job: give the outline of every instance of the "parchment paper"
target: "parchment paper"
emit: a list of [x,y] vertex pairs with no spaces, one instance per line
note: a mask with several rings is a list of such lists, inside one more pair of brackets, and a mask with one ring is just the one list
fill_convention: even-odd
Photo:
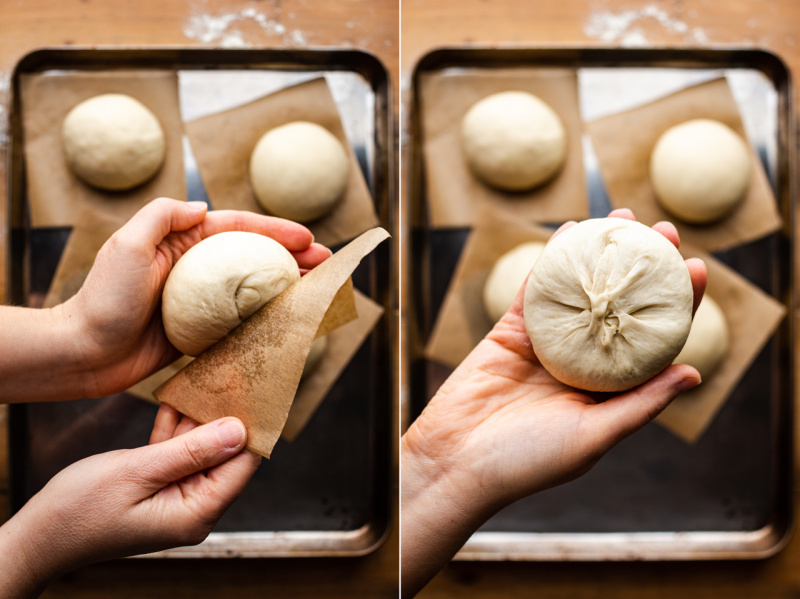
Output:
[[663,210],[658,203],[649,178],[650,155],[658,139],[668,128],[691,119],[708,118],[723,122],[746,140],[747,138],[735,100],[725,79],[716,79],[680,91],[643,106],[586,123],[598,159],[606,189],[613,207],[618,208],[626,207],[633,210],[639,221],[650,226],[659,221],[667,220],[673,222],[678,229],[682,240],[709,251],[720,250],[760,238],[779,229],[782,225],[775,199],[760,161],[751,145],[752,177],[747,196],[731,215],[715,223],[704,225],[692,225],[681,221]]
[[357,351],[368,337],[383,314],[384,310],[381,306],[355,289],[354,296],[358,318],[329,333],[327,347],[322,359],[314,371],[301,381],[280,437],[292,442],[304,428]]
[[[421,82],[421,111],[425,173],[430,224],[436,228],[471,226],[475,221],[475,214],[480,207],[489,206],[496,210],[509,212],[524,222],[560,222],[571,219],[582,220],[589,216],[581,143],[582,125],[579,110],[576,72],[568,69],[495,69],[487,72],[441,73],[425,75]],[[552,107],[562,120],[568,135],[568,153],[564,167],[554,180],[529,192],[504,192],[490,187],[478,180],[470,171],[463,155],[460,142],[460,126],[463,116],[474,103],[491,94],[510,90],[519,90],[535,94]]]
[[[24,75],[21,81],[24,139],[27,184],[31,223],[34,228],[72,226],[81,208],[88,207],[116,220],[125,221],[149,201],[162,196],[185,200],[186,192],[183,165],[182,128],[178,97],[177,74],[171,71],[115,71],[107,72],[53,75]],[[128,191],[106,191],[91,187],[77,178],[68,167],[63,151],[61,137],[62,122],[69,111],[80,102],[102,93],[123,93],[136,98],[154,113],[159,120],[166,135],[166,155],[163,167],[150,181]]]
[[176,361],[146,378],[125,391],[141,399],[157,404],[159,403],[154,394],[154,390],[164,383],[179,371],[195,359],[190,356],[183,356]]
[[244,423],[248,432],[247,447],[268,458],[283,428],[302,373],[304,363],[324,316],[334,298],[363,258],[390,235],[384,229],[376,228],[363,234],[343,248],[263,307],[228,335],[204,352],[155,391],[154,396],[202,424],[224,416],[238,416]]
[[785,307],[731,269],[698,248],[682,242],[681,252],[684,257],[699,257],[705,261],[708,271],[708,285],[705,293],[718,303],[726,318],[730,335],[730,351],[718,369],[704,380],[701,385],[677,397],[655,421],[690,443],[695,442],[707,428],[741,378],[780,324],[786,313]]
[[125,224],[125,220],[114,217],[109,214],[96,211],[87,206],[83,206],[76,216],[74,226],[60,259],[43,306],[49,308],[61,303],[73,296],[80,288],[93,264],[99,250],[115,231]]
[[357,160],[345,134],[335,102],[324,78],[319,78],[290,87],[235,108],[188,122],[185,126],[206,192],[215,209],[234,209],[265,213],[255,198],[249,178],[249,164],[252,151],[262,135],[271,129],[286,123],[299,120],[314,122],[329,130],[346,148],[350,159],[350,176],[344,198],[329,215],[306,225],[313,233],[317,242],[330,246],[345,242],[378,224],[373,202]]
[[483,207],[478,213],[476,224],[465,245],[424,353],[427,358],[454,367],[458,366],[469,353],[494,326],[484,308],[482,297],[484,283],[495,262],[506,252],[522,243],[530,241],[548,241],[554,231],[543,227],[513,220],[509,215],[496,213],[490,207]]

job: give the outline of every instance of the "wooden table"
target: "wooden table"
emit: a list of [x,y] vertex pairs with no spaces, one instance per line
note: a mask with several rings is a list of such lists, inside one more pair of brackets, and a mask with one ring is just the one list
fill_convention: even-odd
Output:
[[[224,47],[337,47],[358,48],[373,52],[389,69],[394,90],[398,90],[398,6],[396,0],[338,0],[334,3],[297,0],[238,1],[114,0],[30,0],[0,3],[0,120],[6,121],[9,77],[16,62],[25,54],[39,47],[76,45]],[[125,560],[88,567],[64,577],[45,592],[45,597],[117,598],[162,597],[171,599],[234,596],[240,599],[271,597],[395,597],[398,583],[398,536],[396,532],[378,552],[363,558],[344,559],[230,560]],[[7,506],[8,475],[6,468],[5,409],[0,414],[0,509]],[[0,299],[5,298],[6,210],[0,212]],[[0,200],[5,206],[5,175],[7,147],[4,121],[0,126]]]
[[[548,2],[496,2],[477,0],[403,0],[401,17],[402,27],[401,76],[406,94],[415,61],[433,48],[450,45],[488,45],[502,43],[537,45],[612,47],[622,45],[759,47],[774,51],[786,61],[796,79],[800,73],[800,4],[789,0],[758,2],[754,0],[694,0],[639,2],[628,0],[555,0]],[[617,599],[682,598],[787,598],[800,596],[800,538],[796,538],[781,554],[764,562],[724,563],[603,563],[599,564],[541,563],[453,563],[419,595],[425,598],[522,597],[578,599],[604,597]]]

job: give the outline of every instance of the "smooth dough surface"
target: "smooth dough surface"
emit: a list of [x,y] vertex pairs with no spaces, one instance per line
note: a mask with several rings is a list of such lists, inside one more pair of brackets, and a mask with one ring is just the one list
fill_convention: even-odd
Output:
[[622,391],[643,383],[669,365],[682,349],[690,330],[693,293],[689,272],[679,252],[665,237],[640,223],[619,218],[604,218],[584,221],[568,229],[550,241],[534,266],[526,288],[524,303],[525,324],[536,354],[546,370],[561,382],[587,391]]
[[184,354],[195,356],[223,337],[266,303],[300,278],[299,268],[292,255],[280,244],[272,239],[255,233],[235,231],[220,233],[209,237],[192,247],[178,260],[167,279],[162,298],[162,312],[164,327],[169,341]]
[[158,119],[149,109],[136,99],[123,94],[103,94],[89,99],[75,106],[64,119],[62,127],[62,142],[67,162],[71,170],[81,179],[92,186],[109,190],[126,190],[137,186],[151,179],[160,169],[164,162],[166,149],[165,134]]
[[533,188],[550,180],[560,171],[566,158],[567,146],[567,135],[561,120],[552,108],[535,95],[520,91],[506,91],[489,96],[479,101],[470,108],[462,120],[461,129],[461,143],[468,164],[473,173],[485,183],[503,190],[521,191]]
[[250,159],[250,178],[257,200],[268,213],[299,222],[309,222],[325,216],[332,211],[342,198],[347,187],[350,165],[346,151],[337,138],[326,129],[314,123],[297,121],[274,128],[263,135],[256,145]]
[[733,211],[745,197],[750,183],[751,167],[750,155],[745,141],[731,129],[720,122],[707,119],[695,119],[675,126],[667,130],[658,140],[651,155],[650,168],[651,181],[658,200],[665,210],[676,217],[689,223],[702,224],[719,220]]
[[328,342],[327,334],[314,340],[310,347],[310,350],[305,363],[301,377],[301,380],[304,379],[316,370],[327,352]]
[[483,290],[483,301],[485,310],[492,322],[496,322],[507,312],[529,273],[545,246],[543,242],[527,242],[517,246],[504,254],[498,259],[487,277]]
[[687,341],[680,353],[673,362],[677,364],[688,364],[696,368],[704,380],[714,372],[722,362],[729,350],[729,333],[726,319],[719,305],[708,295],[704,296],[695,314]]

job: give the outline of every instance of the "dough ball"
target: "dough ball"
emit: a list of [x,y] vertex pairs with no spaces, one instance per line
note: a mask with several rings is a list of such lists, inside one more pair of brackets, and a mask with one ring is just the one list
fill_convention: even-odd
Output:
[[273,239],[253,233],[236,231],[216,234],[193,246],[178,260],[167,279],[162,298],[162,312],[164,327],[169,341],[184,354],[195,356],[219,340],[274,297],[300,278],[299,267],[290,252]]
[[315,371],[321,362],[327,351],[328,341],[327,336],[323,336],[314,340],[310,348],[301,377],[301,380],[305,378]]
[[537,356],[547,371],[560,381],[577,388],[592,391],[623,391],[645,382],[671,363],[681,350],[690,331],[693,294],[689,272],[679,252],[665,237],[640,223],[618,218],[584,220],[550,241],[534,266],[525,291],[524,308],[525,325]]
[[103,94],[91,98],[75,106],[64,119],[62,129],[62,141],[67,162],[71,170],[81,179],[90,185],[107,190],[126,190],[137,186],[149,180],[160,170],[165,158],[166,144],[164,131],[155,115],[138,100],[124,94]]
[[250,163],[250,178],[257,200],[266,211],[273,215],[299,222],[309,222],[320,218],[330,213],[343,197],[348,182],[350,165],[346,150],[335,136],[319,125],[310,122],[296,121],[274,128],[261,137],[252,153]]
[[483,301],[486,312],[492,322],[496,322],[507,312],[529,273],[545,246],[543,242],[528,242],[519,245],[502,255],[497,261],[487,277],[483,290]]
[[729,333],[726,319],[719,305],[706,294],[702,300],[695,314],[687,341],[680,353],[673,362],[677,364],[688,364],[696,368],[703,379],[712,374],[721,363],[729,350]]
[[697,119],[688,121],[668,129],[659,139],[652,153],[650,163],[650,177],[658,201],[667,212],[684,221],[697,224],[709,223],[720,219],[732,212],[745,197],[750,183],[751,167],[750,153],[744,140],[731,129],[721,122],[705,119]]
[[516,191],[531,189],[552,179],[562,167],[566,157],[567,145],[567,136],[561,120],[552,108],[536,96],[522,91],[508,91],[491,95],[474,104],[464,116],[461,126],[461,143],[468,164],[473,173],[485,183],[503,190]]

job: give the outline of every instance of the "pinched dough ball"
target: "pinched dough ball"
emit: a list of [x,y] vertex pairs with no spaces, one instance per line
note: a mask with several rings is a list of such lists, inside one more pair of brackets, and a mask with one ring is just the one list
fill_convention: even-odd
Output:
[[328,342],[327,336],[323,336],[314,340],[312,344],[303,369],[301,380],[304,379],[316,370],[327,352]]
[[62,127],[62,140],[67,162],[71,170],[81,179],[90,185],[107,190],[126,190],[137,186],[149,180],[160,170],[165,158],[166,144],[164,131],[155,115],[138,100],[124,94],[103,94],[91,98],[75,106],[65,118]]
[[273,215],[299,222],[309,222],[327,215],[341,200],[348,184],[350,163],[345,149],[336,137],[323,127],[314,123],[297,121],[274,128],[261,137],[252,153],[250,163],[250,178],[257,200],[266,211]]
[[487,277],[483,290],[483,301],[486,312],[492,322],[496,322],[507,312],[529,273],[545,246],[543,242],[528,242],[519,245],[502,255],[497,261]]
[[193,246],[178,260],[167,279],[162,298],[162,312],[164,327],[169,341],[184,354],[195,356],[216,342],[289,286],[300,278],[299,268],[292,255],[279,243],[272,239],[255,233],[234,231],[216,234]]
[[472,106],[464,117],[461,126],[461,143],[468,164],[473,173],[485,183],[503,190],[516,191],[531,189],[552,179],[562,167],[566,157],[567,137],[563,124],[555,111],[538,97],[523,91],[507,91],[488,96]]
[[697,224],[709,223],[724,217],[733,211],[745,197],[750,183],[751,165],[750,155],[746,144],[739,135],[721,122],[705,119],[694,119],[670,128],[660,137],[652,153],[650,163],[650,177],[658,201],[667,212],[684,221]]
[[696,368],[703,379],[712,374],[722,362],[729,350],[729,333],[726,319],[719,305],[709,296],[705,294],[695,314],[687,341],[680,353],[673,362],[677,364],[688,364]]
[[546,370],[561,382],[587,391],[623,391],[645,382],[670,364],[683,347],[690,330],[693,293],[689,272],[679,252],[665,237],[640,223],[616,218],[583,220],[550,241],[534,266],[527,284],[524,301],[525,324],[536,354]]

